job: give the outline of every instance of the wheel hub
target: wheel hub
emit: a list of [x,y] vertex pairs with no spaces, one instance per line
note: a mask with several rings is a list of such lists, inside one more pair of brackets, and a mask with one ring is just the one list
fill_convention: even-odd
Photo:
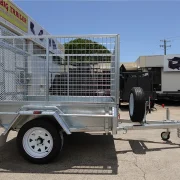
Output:
[[51,135],[46,129],[39,127],[36,127],[29,129],[24,136],[23,141],[23,145],[24,149],[27,153],[28,154],[32,157],[37,158],[42,158],[48,155],[51,151],[53,147],[53,139]]
[[43,145],[44,139],[41,137],[40,137],[34,141],[37,141],[37,145],[41,145],[39,144]]

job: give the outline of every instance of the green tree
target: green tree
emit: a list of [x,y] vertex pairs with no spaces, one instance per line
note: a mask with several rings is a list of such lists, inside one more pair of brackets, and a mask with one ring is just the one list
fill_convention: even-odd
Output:
[[[111,58],[110,56],[99,56],[98,54],[111,54],[111,52],[104,46],[94,41],[86,39],[78,38],[79,39],[75,39],[64,44],[65,50],[65,54],[69,54],[70,56],[69,57],[70,64],[78,65],[79,64],[95,64],[101,62],[110,62]],[[81,56],[72,56],[70,54],[76,54]],[[66,55],[65,60],[67,64],[67,60],[68,58]],[[93,54],[93,56],[88,56],[88,54]],[[97,57],[96,55],[97,54]]]

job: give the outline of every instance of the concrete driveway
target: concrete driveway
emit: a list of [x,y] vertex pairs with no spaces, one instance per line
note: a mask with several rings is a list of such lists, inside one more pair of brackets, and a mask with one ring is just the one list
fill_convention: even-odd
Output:
[[[66,138],[66,142],[62,153],[53,163],[45,165],[35,165],[27,162],[18,154],[16,146],[16,133],[12,132],[9,134],[8,141],[4,147],[0,148],[0,180],[5,180],[9,179],[18,180],[24,179],[28,180],[33,179],[33,180],[66,179],[68,180],[73,179],[83,180],[90,179],[124,180],[180,180],[180,140],[176,134],[176,130],[171,131],[171,138],[169,142],[163,142],[161,139],[160,134],[163,130],[149,130],[147,131],[130,131],[126,134],[120,134],[113,136],[109,135],[107,136],[100,134],[75,134]],[[157,110],[148,115],[148,119],[160,120],[165,117],[165,110],[158,106],[156,106]],[[180,117],[180,107],[170,106],[172,114],[170,118],[177,119]],[[121,118],[129,118],[126,106],[121,111]]]

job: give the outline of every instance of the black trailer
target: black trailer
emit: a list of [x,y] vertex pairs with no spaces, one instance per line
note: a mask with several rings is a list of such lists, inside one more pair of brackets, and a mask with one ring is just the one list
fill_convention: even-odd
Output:
[[128,102],[129,100],[129,96],[130,92],[133,87],[141,87],[144,91],[147,102],[148,101],[150,97],[151,107],[155,106],[154,105],[154,103],[156,99],[157,98],[155,89],[153,87],[153,73],[149,72],[140,72],[136,71],[132,72],[127,72],[124,67],[123,64],[120,69],[120,97],[119,101],[121,105],[122,102]]

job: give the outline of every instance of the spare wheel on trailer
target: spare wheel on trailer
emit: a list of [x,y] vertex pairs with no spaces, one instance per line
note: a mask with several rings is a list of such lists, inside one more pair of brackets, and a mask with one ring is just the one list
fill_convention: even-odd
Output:
[[143,89],[139,87],[133,87],[130,92],[129,101],[129,114],[132,122],[142,122],[144,117],[145,111],[145,95]]

